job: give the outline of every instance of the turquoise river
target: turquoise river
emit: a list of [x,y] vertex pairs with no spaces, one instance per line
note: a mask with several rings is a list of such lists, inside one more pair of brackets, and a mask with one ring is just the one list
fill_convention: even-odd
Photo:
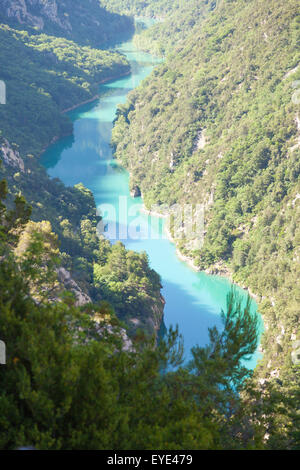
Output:
[[[215,325],[221,328],[220,313],[226,306],[226,296],[231,287],[230,281],[218,276],[209,276],[204,273],[195,272],[185,263],[178,259],[175,247],[166,237],[152,236],[161,230],[162,220],[141,213],[142,200],[138,198],[132,199],[129,190],[129,175],[113,158],[110,145],[112,128],[116,113],[117,105],[125,102],[128,93],[139,85],[142,80],[149,75],[158,62],[157,58],[137,50],[131,41],[114,47],[119,51],[126,55],[131,64],[132,72],[130,76],[109,82],[100,86],[100,98],[69,113],[74,123],[74,136],[63,138],[47,149],[41,160],[51,177],[58,177],[67,185],[71,186],[81,182],[93,192],[98,209],[110,223],[110,231],[116,222],[117,234],[119,230],[125,234],[131,221],[139,217],[140,235],[136,237],[133,229],[130,237],[120,234],[122,241],[129,250],[146,251],[151,265],[161,276],[163,288],[162,293],[166,301],[164,322],[167,327],[178,324],[180,333],[183,335],[186,355],[188,359],[190,349],[197,344],[204,346],[208,341],[208,328]],[[254,368],[259,357],[258,352],[245,364],[250,368]],[[123,212],[119,210],[120,204],[128,208],[129,217],[127,222]],[[143,232],[150,226],[152,237]],[[245,291],[241,290],[242,294],[246,296]]]

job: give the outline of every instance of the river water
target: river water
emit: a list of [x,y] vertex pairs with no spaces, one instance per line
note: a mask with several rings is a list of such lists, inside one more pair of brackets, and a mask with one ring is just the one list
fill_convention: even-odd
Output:
[[[114,47],[115,49],[125,54],[130,62],[132,70],[131,75],[100,86],[100,99],[68,113],[74,123],[74,132],[73,136],[60,139],[44,153],[41,160],[51,177],[58,177],[67,185],[72,186],[81,182],[93,192],[97,206],[109,223],[106,228],[112,236],[115,229],[128,249],[147,252],[151,266],[161,275],[163,288],[162,293],[166,301],[164,322],[166,327],[178,325],[184,340],[186,358],[190,357],[190,349],[197,344],[204,346],[208,341],[208,327],[216,326],[221,327],[220,314],[221,310],[226,308],[226,297],[231,287],[230,282],[224,278],[195,272],[188,265],[177,258],[175,246],[168,240],[160,236],[162,232],[162,220],[155,217],[149,217],[141,213],[142,201],[138,198],[133,199],[129,192],[129,175],[113,158],[110,145],[113,122],[115,118],[117,105],[125,102],[128,93],[139,85],[142,80],[149,75],[155,65],[160,61],[156,58],[136,49],[131,41]],[[136,221],[139,216],[140,234],[130,228],[130,238],[125,234],[132,221]],[[245,364],[250,368],[254,368],[259,357],[258,352]],[[119,205],[127,207],[130,215],[127,221],[124,217],[124,211],[119,210]],[[146,231],[151,232],[152,236],[147,235]],[[246,292],[240,291],[246,298]]]

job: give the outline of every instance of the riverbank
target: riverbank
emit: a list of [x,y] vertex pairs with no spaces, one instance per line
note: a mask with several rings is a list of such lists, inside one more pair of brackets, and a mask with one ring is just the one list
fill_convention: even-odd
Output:
[[[136,198],[130,197],[129,174],[118,166],[112,154],[111,139],[111,131],[118,104],[125,102],[129,91],[137,87],[151,72],[157,62],[155,58],[136,49],[132,43],[117,46],[119,50],[123,51],[132,66],[132,75],[109,85],[109,93],[102,93],[100,101],[71,116],[76,122],[73,142],[62,142],[60,146],[55,146],[46,157],[48,174],[63,181],[67,186],[74,186],[80,182],[93,193],[97,206],[118,207],[120,197],[127,198],[128,211],[136,204]],[[226,309],[227,294],[231,291],[231,283],[223,276],[208,276],[194,265],[192,261],[175,249],[174,242],[169,234],[160,239],[154,238],[140,238],[128,237],[121,240],[124,246],[132,253],[145,253],[151,268],[160,275],[163,296],[166,302],[164,312],[164,321],[167,329],[177,326],[184,340],[185,361],[191,359],[191,349],[197,345],[204,346],[209,342],[209,328],[216,327],[222,329],[221,311]],[[124,220],[119,218],[119,212],[117,209],[111,219],[118,227],[121,223],[123,232],[129,233],[130,226],[124,226]],[[153,207],[152,216],[166,217],[157,212],[162,208]],[[255,355],[247,367],[254,368],[257,360]],[[149,226],[145,217],[145,229]],[[142,197],[141,191],[134,191]],[[135,312],[133,317],[138,319]]]
[[[81,102],[73,106],[68,108],[61,111],[64,114],[74,110],[86,104],[92,103],[93,102],[100,98],[100,93],[98,93],[89,99]],[[106,78],[101,81],[96,83],[95,85],[98,86],[108,83],[111,81],[123,78],[124,77],[128,76],[132,73],[130,69],[128,72],[109,77]]]
[[251,288],[239,283],[234,280],[233,272],[229,269],[230,268],[221,261],[220,261],[212,265],[208,268],[203,271],[195,264],[194,259],[190,256],[183,254],[180,250],[176,245],[176,240],[172,236],[170,232],[166,228],[165,232],[169,241],[175,245],[176,249],[176,254],[179,260],[186,263],[190,268],[197,272],[203,272],[208,275],[215,276],[220,276],[226,278],[230,282],[235,285],[248,292],[251,297],[258,303],[262,301],[261,297],[252,292]]
[[[197,272],[201,272],[201,269],[195,264],[194,259],[190,256],[183,254],[177,246],[176,241],[173,237],[170,231],[164,226],[164,231],[169,241],[175,245],[176,249],[176,254],[179,260],[188,264],[193,270]],[[213,275],[222,275],[232,282],[233,282],[232,278],[232,274],[228,268],[223,265],[222,266],[223,269],[217,267],[220,266],[216,264],[204,271],[206,274]],[[156,217],[166,219],[170,216],[167,214],[163,214],[156,211],[149,210],[144,206],[140,213],[148,215],[152,217]],[[143,195],[142,198],[143,200]]]
[[[164,232],[167,238],[176,248],[176,255],[179,260],[185,263],[193,270],[198,273],[203,272],[208,275],[215,276],[220,276],[226,278],[230,282],[235,285],[248,292],[251,297],[258,303],[263,299],[252,291],[251,288],[235,281],[234,278],[233,273],[227,265],[221,261],[218,262],[212,265],[208,268],[202,271],[195,263],[194,259],[192,257],[182,253],[178,247],[176,241],[169,230],[164,226]],[[152,217],[156,217],[167,220],[169,214],[163,214],[157,211],[148,210],[144,205],[140,213],[148,215]],[[141,197],[143,201],[143,194]]]
[[[101,95],[102,94],[98,93],[89,99],[78,103],[73,105],[73,106],[63,110],[61,110],[61,114],[65,114],[81,107],[87,104],[92,103],[100,98]],[[110,82],[111,81],[123,78],[124,77],[129,76],[131,73],[131,68],[128,72],[108,77],[95,84],[95,86],[99,86]],[[54,136],[51,140],[41,151],[39,156],[41,156],[49,147],[57,142],[60,138],[71,136],[73,133],[73,128],[70,133],[57,136]]]

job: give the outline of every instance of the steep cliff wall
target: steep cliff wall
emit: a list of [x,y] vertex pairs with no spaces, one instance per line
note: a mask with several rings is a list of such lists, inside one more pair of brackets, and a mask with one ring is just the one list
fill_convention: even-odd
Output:
[[[132,187],[139,186],[149,210],[153,205],[202,204],[205,209],[204,245],[200,248],[190,248],[190,238],[178,237],[176,242],[183,255],[190,257],[199,269],[216,274],[231,273],[234,281],[254,292],[260,301],[260,309],[269,328],[264,336],[262,346],[265,352],[262,364],[262,374],[267,377],[275,370],[291,366],[292,341],[300,338],[299,321],[299,229],[300,225],[299,182],[300,169],[299,138],[299,9],[296,0],[267,2],[260,0],[217,1],[217,8],[194,26],[192,34],[186,39],[183,18],[178,24],[181,41],[177,41],[172,55],[137,89],[129,95],[128,103],[120,109],[113,135],[117,158],[130,170]],[[167,41],[170,33],[163,24],[160,35]]]
[[130,35],[133,31],[133,20],[128,17],[109,12],[104,8],[102,8],[98,0],[86,0],[83,2],[79,0],[66,0],[62,1],[52,0],[2,0],[0,6],[0,22],[4,22],[9,24],[14,27],[35,30],[68,38],[83,43],[95,45],[99,45],[104,42],[112,40],[119,36]]
[[21,159],[20,154],[15,148],[14,150],[6,139],[2,139],[2,143],[0,139],[0,157],[4,163],[5,164],[18,170],[22,172],[24,172],[24,162],[22,158]]

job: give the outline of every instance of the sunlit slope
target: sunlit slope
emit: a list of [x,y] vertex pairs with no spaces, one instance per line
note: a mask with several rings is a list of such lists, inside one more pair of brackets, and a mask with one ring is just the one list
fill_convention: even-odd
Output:
[[179,244],[181,250],[192,257],[202,269],[212,268],[216,272],[226,272],[228,267],[238,282],[251,288],[262,300],[261,308],[265,313],[266,324],[271,326],[265,341],[268,345],[264,363],[272,359],[268,372],[272,371],[272,364],[276,366],[290,361],[293,340],[297,335],[299,291],[296,284],[299,273],[299,107],[297,89],[300,77],[299,60],[299,9],[296,0],[267,2],[253,1],[223,1],[195,28],[187,40],[177,45],[176,51],[129,98],[127,105],[121,108],[113,136],[117,157],[132,172],[132,185],[138,185],[142,191],[146,204],[187,202],[204,203],[206,215],[206,235],[203,249],[191,252],[182,240]]

